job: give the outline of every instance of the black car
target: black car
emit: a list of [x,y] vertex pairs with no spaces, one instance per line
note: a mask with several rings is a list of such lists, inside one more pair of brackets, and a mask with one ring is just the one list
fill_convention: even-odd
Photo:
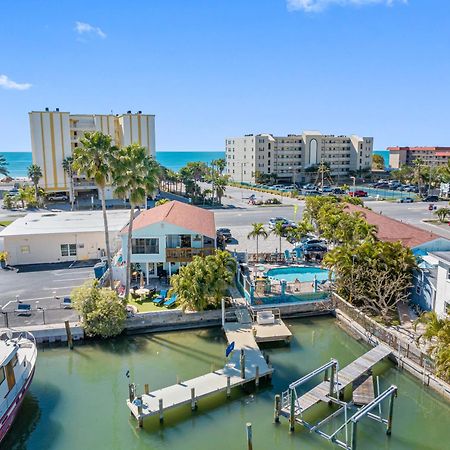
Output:
[[220,228],[218,229],[217,230],[217,236],[222,238],[223,239],[227,242],[227,241],[231,240],[232,237],[231,230],[227,228]]
[[427,196],[427,197],[423,199],[423,201],[428,202],[435,202],[439,201],[439,197],[436,195],[431,195]]

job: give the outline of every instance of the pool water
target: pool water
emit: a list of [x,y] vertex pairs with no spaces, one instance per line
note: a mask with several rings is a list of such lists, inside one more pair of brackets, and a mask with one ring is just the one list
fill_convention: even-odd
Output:
[[308,267],[294,266],[292,267],[286,267],[270,269],[266,272],[266,276],[274,278],[278,280],[285,280],[288,282],[293,282],[297,279],[301,282],[306,282],[313,281],[315,276],[318,281],[326,281],[328,278],[328,270],[315,267]]

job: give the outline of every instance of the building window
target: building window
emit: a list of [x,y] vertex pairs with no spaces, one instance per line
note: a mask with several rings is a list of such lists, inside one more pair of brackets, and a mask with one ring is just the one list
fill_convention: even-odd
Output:
[[60,245],[61,251],[61,255],[62,257],[73,256],[77,256],[77,251],[76,244],[62,244]]
[[28,254],[30,253],[30,249],[29,245],[24,245],[20,247],[20,250],[22,254]]
[[159,238],[137,238],[132,240],[132,254],[159,254]]

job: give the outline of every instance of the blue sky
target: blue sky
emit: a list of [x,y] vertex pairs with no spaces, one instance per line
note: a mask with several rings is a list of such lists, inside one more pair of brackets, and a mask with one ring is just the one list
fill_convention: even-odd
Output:
[[0,6],[0,151],[30,149],[27,111],[49,107],[79,113],[116,113],[141,110],[156,115],[157,150],[222,150],[225,137],[247,133],[271,132],[279,135],[313,129],[335,134],[352,133],[374,137],[377,150],[392,145],[450,145],[450,26],[450,2],[446,0],[157,0],[120,2],[87,1],[3,0]]

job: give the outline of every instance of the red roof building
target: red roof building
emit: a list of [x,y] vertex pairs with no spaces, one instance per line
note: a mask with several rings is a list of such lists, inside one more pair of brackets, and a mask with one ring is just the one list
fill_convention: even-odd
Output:
[[395,146],[397,147],[388,147],[389,153],[389,166],[392,168],[399,168],[403,165],[413,165],[415,160],[419,158],[423,161],[425,165],[443,165],[447,164],[450,153],[450,147],[411,147],[407,146],[403,147]]
[[400,241],[403,245],[412,249],[435,240],[441,239],[445,239],[438,235],[428,231],[421,229],[409,224],[396,220],[362,207],[350,204],[348,204],[347,209],[350,212],[361,212],[364,216],[368,223],[377,227],[377,235],[380,240],[388,242],[395,242]]

